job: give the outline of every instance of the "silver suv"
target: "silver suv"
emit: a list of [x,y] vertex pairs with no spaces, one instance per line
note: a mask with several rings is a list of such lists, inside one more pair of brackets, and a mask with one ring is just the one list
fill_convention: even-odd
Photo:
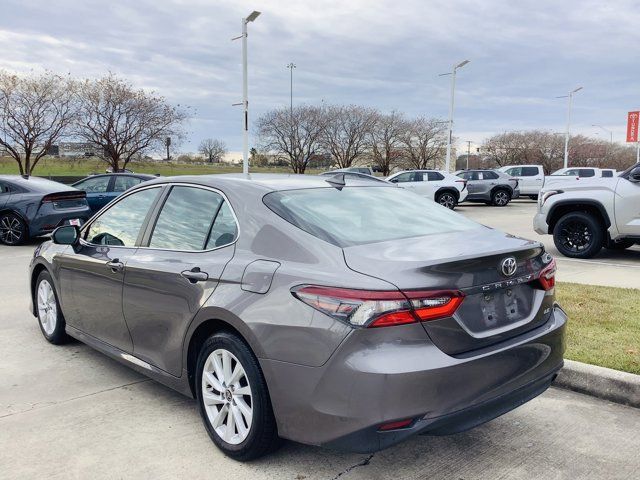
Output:
[[502,172],[493,170],[466,170],[457,172],[455,174],[467,181],[467,185],[468,193],[466,201],[479,202],[484,202],[488,204],[503,207],[507,205],[511,200],[519,197],[520,195],[518,180]]

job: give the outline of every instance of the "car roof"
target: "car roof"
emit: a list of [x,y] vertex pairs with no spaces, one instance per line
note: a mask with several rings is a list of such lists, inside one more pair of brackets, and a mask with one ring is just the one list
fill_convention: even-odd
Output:
[[0,180],[5,180],[33,192],[47,193],[71,190],[76,190],[75,188],[55,181],[33,176],[9,175],[0,175]]
[[[291,190],[311,188],[335,188],[327,181],[328,177],[319,175],[283,174],[251,174],[247,177],[241,173],[234,173],[230,174],[217,174],[167,177],[160,177],[145,183],[146,186],[154,184],[173,183],[189,183],[220,188],[238,188],[257,189],[265,192],[274,191]],[[360,186],[393,187],[395,186],[385,181],[373,182],[369,179],[360,179],[353,176],[345,176],[346,186]]]

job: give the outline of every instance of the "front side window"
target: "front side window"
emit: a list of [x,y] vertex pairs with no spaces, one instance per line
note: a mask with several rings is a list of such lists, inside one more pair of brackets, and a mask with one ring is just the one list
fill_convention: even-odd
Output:
[[109,184],[110,178],[109,176],[101,176],[87,179],[76,184],[74,187],[80,190],[82,190],[88,193],[105,193],[107,190]]
[[596,176],[595,175],[595,171],[592,169],[582,169],[578,171],[579,177],[587,178]]
[[130,247],[135,246],[140,231],[145,219],[161,188],[157,187],[140,191],[127,196],[112,206],[91,223],[86,232],[85,240],[92,244]]
[[521,176],[522,174],[522,169],[519,167],[516,167],[508,169],[504,172],[511,176]]
[[115,192],[123,192],[142,182],[143,180],[135,177],[129,176],[118,176],[115,178],[113,190]]
[[390,180],[393,183],[403,183],[412,181],[412,173],[410,172],[407,172],[400,174]]
[[[173,250],[185,250],[198,251],[225,245],[234,241],[237,230],[234,218],[229,207],[220,194],[210,190],[194,187],[174,186],[169,194],[159,215],[150,240],[149,247]],[[233,234],[230,241],[227,234]]]
[[0,195],[7,194],[11,192],[9,185],[3,182],[0,182]]
[[478,224],[446,209],[440,207],[437,203],[403,189],[384,187],[346,187],[341,190],[330,188],[320,188],[273,192],[264,196],[263,201],[268,208],[288,222],[316,237],[340,247],[345,247],[405,238],[481,228]]
[[602,172],[602,177],[610,178],[613,177],[613,171],[607,170],[606,170]]

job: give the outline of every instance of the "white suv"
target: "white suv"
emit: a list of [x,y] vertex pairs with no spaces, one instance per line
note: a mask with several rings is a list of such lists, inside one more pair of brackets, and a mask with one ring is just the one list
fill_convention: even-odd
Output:
[[466,181],[454,175],[434,170],[411,170],[409,171],[402,171],[387,177],[387,181],[394,183],[403,188],[406,188],[430,199],[450,209],[454,209],[458,203],[464,201],[468,193],[466,186]]
[[540,234],[553,234],[555,245],[564,256],[575,258],[591,258],[603,248],[622,250],[640,242],[640,163],[630,168],[617,177],[586,179],[579,182],[564,184],[557,184],[541,190],[538,203],[538,210],[534,220],[534,230]]
[[538,198],[538,194],[543,186],[545,177],[543,167],[540,165],[513,165],[509,166],[505,166],[497,169],[517,179],[521,195],[529,197],[534,200]]

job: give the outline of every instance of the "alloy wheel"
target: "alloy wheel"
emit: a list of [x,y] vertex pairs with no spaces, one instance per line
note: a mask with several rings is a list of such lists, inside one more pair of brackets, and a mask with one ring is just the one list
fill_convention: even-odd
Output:
[[18,218],[13,215],[6,215],[0,218],[0,240],[6,244],[11,245],[20,243],[24,234],[24,225]]
[[201,382],[202,396],[205,411],[213,429],[220,438],[227,443],[234,445],[242,443],[248,436],[251,428],[253,416],[253,409],[252,392],[246,372],[239,359],[226,349],[217,349],[209,355],[204,365]]
[[453,195],[448,193],[444,193],[446,194],[443,194],[439,197],[438,202],[440,205],[444,206],[449,209],[454,209],[456,202],[456,201]]
[[47,280],[43,280],[39,283],[37,295],[38,317],[42,325],[43,329],[47,335],[52,335],[55,330],[57,321],[57,305],[52,286]]
[[509,196],[506,192],[500,191],[495,194],[494,199],[495,204],[499,206],[504,206],[508,204],[509,200]]
[[593,240],[593,233],[588,225],[585,223],[577,221],[569,221],[562,225],[560,232],[561,241],[562,245],[570,251],[577,253],[581,252],[589,248]]

